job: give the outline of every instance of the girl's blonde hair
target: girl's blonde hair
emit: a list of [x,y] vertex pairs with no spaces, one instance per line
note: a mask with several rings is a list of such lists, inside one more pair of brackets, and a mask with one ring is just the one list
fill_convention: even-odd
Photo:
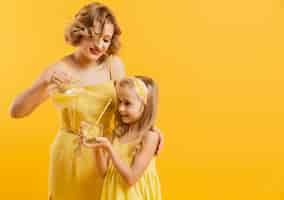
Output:
[[120,47],[120,41],[119,37],[121,34],[121,30],[114,15],[110,9],[106,6],[98,2],[94,2],[87,5],[80,9],[79,11],[75,16],[72,22],[66,27],[64,37],[65,37],[65,41],[73,46],[78,46],[83,38],[90,38],[94,37],[95,33],[100,33],[103,29],[105,23],[108,22],[112,23],[114,27],[114,35],[113,33],[111,44],[106,53],[106,55],[102,56],[98,61],[101,62],[111,55],[115,54],[119,51]]
[[[154,127],[155,122],[157,113],[158,95],[158,87],[155,81],[152,79],[148,77],[142,76],[135,76],[134,78],[141,80],[145,85],[147,89],[147,95],[146,104],[144,104],[144,107],[143,112],[140,118],[136,124],[135,122],[135,126],[133,131],[141,133],[139,137],[143,137],[148,131],[153,129]],[[122,122],[117,111],[116,114],[116,122],[114,130],[114,137],[120,137],[126,133],[129,130],[130,126]],[[127,87],[135,89],[135,85],[133,77],[129,77],[131,78],[125,78],[121,80],[116,82],[116,88],[123,87]]]

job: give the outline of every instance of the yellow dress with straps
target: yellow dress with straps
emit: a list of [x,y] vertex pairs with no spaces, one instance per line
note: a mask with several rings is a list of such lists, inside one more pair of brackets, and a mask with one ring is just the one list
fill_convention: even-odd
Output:
[[[126,184],[124,180],[114,166],[112,162],[110,162],[104,181],[101,197],[101,200],[161,200],[162,198],[161,194],[160,183],[158,175],[156,168],[155,156],[150,162],[149,166],[146,169],[143,174],[138,181],[134,186],[130,187]],[[137,150],[137,145],[139,144],[139,140],[127,143],[120,143],[116,137],[113,142],[113,146],[114,150],[118,153],[121,159],[130,166],[134,158],[135,154]]]
[[101,190],[103,181],[97,173],[95,163],[94,155],[92,149],[86,148],[80,145],[78,134],[81,121],[86,121],[90,123],[96,123],[103,126],[103,131],[105,136],[110,136],[113,128],[114,114],[116,105],[115,90],[112,80],[95,85],[91,85],[80,87],[77,91],[70,94],[69,92],[52,94],[52,99],[59,111],[60,121],[60,126],[59,131],[51,147],[50,155],[49,178],[48,185],[49,195],[49,199],[54,200],[96,200],[100,199]]

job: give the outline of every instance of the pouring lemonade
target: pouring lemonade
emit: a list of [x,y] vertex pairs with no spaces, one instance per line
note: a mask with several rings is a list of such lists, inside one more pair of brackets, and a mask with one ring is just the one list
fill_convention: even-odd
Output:
[[103,124],[100,123],[101,119],[108,108],[112,102],[112,98],[108,100],[101,112],[95,119],[92,115],[91,107],[89,108],[90,103],[92,103],[88,97],[88,92],[84,89],[91,86],[84,86],[77,80],[73,80],[73,81],[61,88],[51,94],[53,101],[58,109],[61,109],[66,123],[64,128],[73,133],[78,134],[80,131],[80,126],[83,126],[82,133],[86,141],[90,143],[95,142],[95,138],[98,136],[103,136],[103,131],[104,129]]

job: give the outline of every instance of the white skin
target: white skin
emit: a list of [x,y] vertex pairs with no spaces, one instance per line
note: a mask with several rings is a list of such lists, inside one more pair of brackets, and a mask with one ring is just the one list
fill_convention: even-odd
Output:
[[144,105],[142,102],[141,98],[138,96],[137,95],[134,89],[127,86],[123,87],[120,87],[120,88],[115,91],[117,91],[118,101],[118,109],[122,122],[126,123],[127,124],[133,124],[137,121],[138,121],[144,109]]
[[[94,149],[95,156],[97,160],[98,166],[98,171],[102,177],[104,177],[108,168],[109,160],[111,160],[113,164],[122,177],[129,187],[133,186],[141,177],[155,155],[158,144],[159,146],[160,136],[159,132],[155,131],[149,131],[143,138],[143,143],[142,148],[135,156],[133,161],[130,166],[122,160],[118,154],[114,150],[112,146],[110,141],[105,137],[97,137],[95,143],[88,143],[84,140],[82,141],[85,146]],[[118,110],[122,121],[126,124],[133,126],[140,118],[144,109],[144,105],[142,101],[133,89],[127,88],[122,88],[117,91],[118,100]],[[133,133],[129,132],[119,138],[119,142],[123,143],[127,143],[134,140],[139,137],[139,133]],[[81,125],[81,129],[85,128],[89,125],[84,122]]]
[[[44,71],[33,83],[30,87],[17,96],[10,106],[10,114],[12,118],[22,118],[29,115],[40,105],[50,97],[51,91],[60,89],[71,81],[75,79],[76,73],[80,73],[84,75],[79,80],[84,84],[94,85],[109,80],[109,71],[105,69],[98,71],[92,71],[88,70],[91,66],[96,66],[98,60],[108,49],[111,44],[111,39],[114,32],[114,26],[110,23],[106,23],[101,34],[96,34],[94,39],[88,38],[82,40],[76,51],[60,60],[54,64],[48,67]],[[111,74],[113,80],[119,80],[125,77],[124,65],[118,56],[114,56],[111,62]],[[159,133],[160,137],[160,143],[157,154],[163,148],[163,137],[159,129],[155,128],[155,132]],[[67,68],[69,72],[62,70],[62,62]],[[69,73],[73,70],[73,74]]]
[[[95,39],[83,39],[75,52],[63,58],[54,64],[46,68],[42,74],[36,79],[30,87],[17,96],[10,106],[10,115],[14,118],[22,118],[27,116],[31,113],[50,96],[51,91],[56,90],[63,87],[71,81],[75,79],[77,72],[84,75],[80,77],[80,81],[84,84],[96,85],[98,83],[103,82],[109,79],[109,71],[105,69],[94,71],[89,70],[90,67],[96,67],[98,59],[106,52],[110,45],[114,30],[114,26],[110,23],[106,23],[101,34],[97,35]],[[115,56],[111,64],[111,72],[113,80],[119,80],[125,76],[124,66],[119,57]],[[63,64],[67,67],[68,71],[62,69]]]

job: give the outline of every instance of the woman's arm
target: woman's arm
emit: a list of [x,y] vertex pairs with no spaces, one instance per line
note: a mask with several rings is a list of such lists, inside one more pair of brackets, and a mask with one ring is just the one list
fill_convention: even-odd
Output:
[[94,147],[102,147],[108,151],[110,159],[112,160],[113,164],[125,181],[129,186],[132,186],[137,182],[144,172],[149,164],[151,160],[154,156],[156,151],[159,140],[159,135],[155,132],[150,131],[145,137],[143,141],[143,143],[141,151],[137,153],[131,166],[125,163],[113,149],[110,143],[107,138],[101,137],[96,138],[97,143]]
[[[22,118],[29,115],[30,114],[42,103],[48,98],[50,90],[52,90],[56,88],[56,87],[60,87],[60,84],[66,83],[71,79],[65,73],[58,70],[56,65],[51,65],[53,66],[48,67],[32,85],[32,86],[17,96],[12,103],[9,110],[11,118]],[[54,83],[51,84],[52,78],[54,77],[58,78],[57,79]]]
[[159,141],[155,154],[158,155],[159,155],[164,146],[164,138],[163,133],[160,131],[161,130],[156,127],[154,127],[152,131],[156,132],[159,136]]
[[42,79],[48,72],[48,70],[47,70],[43,72],[43,73],[32,85],[32,86],[17,96],[12,103],[10,107],[10,113],[11,117],[16,118],[21,118],[26,116],[33,112],[35,108],[39,105],[48,97],[47,92],[48,85],[46,80]]

